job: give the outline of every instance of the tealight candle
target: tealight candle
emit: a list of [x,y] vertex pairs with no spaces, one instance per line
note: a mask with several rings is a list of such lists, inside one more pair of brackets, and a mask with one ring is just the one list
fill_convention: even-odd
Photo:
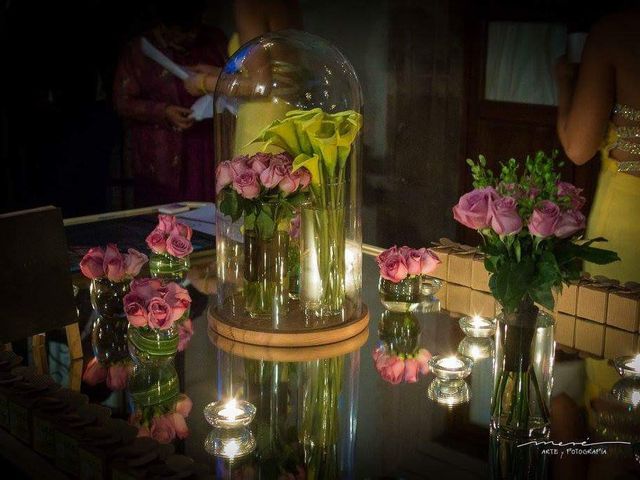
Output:
[[492,356],[494,348],[494,342],[492,338],[487,337],[481,338],[465,336],[460,343],[458,347],[458,352],[462,355],[471,358],[475,362]]
[[256,410],[255,406],[247,401],[232,399],[226,402],[220,401],[211,403],[206,406],[204,410],[204,414],[206,419],[211,426],[227,429],[232,429],[246,426],[251,423],[255,416]]
[[447,380],[464,378],[470,374],[473,363],[472,359],[456,355],[448,356],[438,355],[430,359],[429,364],[431,371],[439,378]]
[[439,366],[444,368],[451,369],[458,369],[464,366],[463,362],[455,357],[446,357],[439,362]]
[[462,317],[459,321],[460,327],[467,336],[476,338],[491,337],[495,332],[495,321],[476,315],[470,317],[468,316]]

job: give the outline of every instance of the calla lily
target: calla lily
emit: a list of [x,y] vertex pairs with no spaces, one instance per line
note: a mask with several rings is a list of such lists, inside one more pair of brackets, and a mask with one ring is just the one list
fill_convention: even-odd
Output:
[[336,126],[332,121],[324,121],[319,124],[315,130],[309,132],[309,137],[314,153],[318,154],[323,160],[329,178],[334,178],[338,156]]

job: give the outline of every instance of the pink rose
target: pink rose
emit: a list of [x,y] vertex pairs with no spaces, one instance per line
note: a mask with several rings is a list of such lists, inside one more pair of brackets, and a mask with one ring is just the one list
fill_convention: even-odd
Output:
[[240,174],[235,176],[234,175],[233,185],[233,189],[244,198],[249,199],[256,198],[260,192],[260,186],[257,174],[251,170],[247,170]]
[[299,187],[302,189],[306,188],[310,184],[311,180],[311,176],[309,171],[305,167],[300,167],[291,174],[299,180]]
[[190,307],[191,303],[191,298],[187,290],[180,286],[175,282],[171,282],[166,287],[166,293],[163,298],[168,303],[172,310],[171,321],[174,322],[181,318]]
[[378,265],[379,266],[383,266],[382,265],[386,259],[387,258],[392,255],[399,253],[397,246],[394,245],[388,249],[382,252],[376,257],[376,261]]
[[392,384],[398,384],[402,381],[404,377],[405,363],[404,359],[396,356],[388,356],[386,362],[380,370],[380,374],[384,380]]
[[215,176],[215,181],[216,195],[224,188],[232,183],[234,174],[232,169],[231,162],[227,160],[222,162],[216,167]]
[[287,152],[281,152],[281,153],[274,155],[273,158],[272,162],[274,161],[281,164],[286,166],[291,165],[292,165],[293,161],[293,157]]
[[276,187],[280,182],[287,174],[287,169],[285,165],[280,161],[278,161],[274,158],[268,168],[260,174],[260,181],[266,189],[270,189]]
[[118,391],[126,389],[128,380],[128,365],[121,363],[117,363],[119,364],[114,364],[109,367],[106,382],[108,388],[114,391]]
[[584,215],[578,210],[569,210],[562,213],[556,225],[554,235],[559,238],[567,238],[584,229],[586,225],[586,220]]
[[420,265],[420,273],[423,275],[427,275],[433,272],[436,268],[441,262],[439,258],[435,252],[430,249],[422,248],[417,251],[421,254]]
[[585,197],[581,196],[582,189],[578,188],[574,185],[570,183],[561,181],[557,183],[558,190],[557,193],[559,197],[569,197],[571,202],[572,209],[576,210],[580,210],[584,205],[586,201]]
[[163,298],[157,297],[153,297],[149,302],[147,307],[148,313],[148,323],[149,327],[164,330],[168,329],[172,326],[171,315],[171,308],[167,302]]
[[160,279],[152,278],[141,278],[139,279],[135,279],[131,282],[130,287],[130,292],[136,294],[146,303],[147,300],[154,296],[157,296],[157,292],[163,287],[163,283]]
[[103,264],[104,271],[108,279],[113,282],[119,282],[125,277],[125,270],[124,259],[122,255],[115,244],[108,244],[105,253]]
[[533,212],[529,221],[528,227],[531,234],[543,238],[553,235],[556,229],[556,226],[560,217],[560,210],[557,204],[545,199],[544,201],[540,202]]
[[503,197],[490,202],[489,211],[491,227],[499,236],[515,234],[521,231],[523,223],[517,209],[517,201],[512,197]]
[[419,365],[418,361],[414,358],[407,358],[404,363],[405,363],[404,368],[404,381],[407,383],[416,383],[418,380]]
[[405,259],[407,266],[408,275],[421,275],[421,262],[422,254],[419,250],[411,249],[408,253]]
[[166,244],[166,250],[168,254],[178,258],[183,258],[192,253],[193,247],[191,241],[184,237],[173,232],[167,239]]
[[84,276],[90,279],[94,279],[102,277],[105,274],[103,265],[104,263],[104,257],[105,253],[103,249],[99,247],[93,247],[85,254],[80,263],[80,269]]
[[148,261],[148,257],[144,254],[134,249],[128,248],[128,253],[124,255],[124,261],[125,273],[127,276],[134,277],[138,275],[143,265]]
[[427,375],[430,369],[429,365],[429,361],[432,357],[431,353],[427,350],[423,348],[424,349],[419,349],[415,357],[418,363],[420,372],[423,375]]
[[162,416],[158,416],[153,418],[150,430],[151,437],[161,443],[170,443],[176,437],[176,431],[174,422],[170,415],[164,415]]
[[398,249],[398,253],[402,255],[406,262],[406,259],[407,261],[409,255],[412,250],[410,247],[406,246],[403,246]]
[[187,347],[194,333],[192,321],[191,319],[186,319],[178,324],[179,342],[178,347],[178,351],[184,351]]
[[279,189],[285,194],[285,196],[290,194],[296,191],[300,184],[300,178],[297,176],[291,173],[291,167],[287,167],[287,173],[282,180],[278,184]]
[[108,372],[106,368],[101,365],[96,357],[93,357],[87,364],[84,371],[82,376],[82,380],[89,385],[94,386],[105,381],[107,377]]
[[146,243],[152,252],[159,254],[166,252],[166,240],[164,232],[158,228],[155,228],[146,238]]
[[455,220],[470,228],[477,230],[488,227],[490,222],[489,211],[489,202],[493,200],[497,200],[499,196],[493,187],[486,187],[481,189],[476,189],[462,196],[457,205],[453,207],[453,212]]
[[176,220],[175,216],[166,214],[158,214],[158,224],[155,230],[158,230],[165,234],[169,234],[175,227],[176,224]]
[[192,408],[192,402],[190,398],[185,394],[180,394],[176,406],[176,412],[185,418],[188,417]]
[[394,283],[398,283],[406,278],[408,271],[406,262],[404,258],[401,254],[397,253],[388,256],[380,267],[380,275],[384,278]]
[[124,306],[124,310],[127,316],[128,321],[135,327],[142,327],[147,325],[148,319],[147,311],[145,307],[146,300],[136,292],[132,291],[125,295],[123,300]]
[[168,415],[173,424],[174,430],[176,435],[179,439],[183,439],[187,438],[189,434],[189,430],[184,417],[178,413],[173,413]]
[[235,158],[231,161],[231,165],[232,173],[234,178],[239,175],[249,170],[248,164],[248,160],[249,160],[247,156],[240,156]]
[[176,224],[174,228],[169,234],[174,233],[184,237],[188,239],[189,240],[191,240],[192,236],[192,228],[184,223],[176,222]]
[[272,155],[265,153],[259,152],[250,157],[247,162],[247,166],[257,174],[261,174],[264,170],[268,168],[272,157]]

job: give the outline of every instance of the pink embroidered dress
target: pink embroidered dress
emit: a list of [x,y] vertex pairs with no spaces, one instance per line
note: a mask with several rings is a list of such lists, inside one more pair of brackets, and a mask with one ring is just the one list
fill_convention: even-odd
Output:
[[[184,90],[182,81],[142,53],[140,44],[141,38],[136,38],[126,49],[120,59],[114,82],[114,103],[116,109],[125,122],[126,130],[125,153],[133,170],[136,206],[170,203],[183,200],[202,201],[214,201],[214,159],[213,120],[209,119],[193,123],[191,127],[181,132],[174,129],[165,117],[165,107],[173,105],[189,108],[197,99]],[[179,47],[162,47],[151,32],[145,37],[177,64],[185,66],[201,63],[220,67],[224,65],[226,42],[224,35],[219,30],[201,29],[190,42]]]

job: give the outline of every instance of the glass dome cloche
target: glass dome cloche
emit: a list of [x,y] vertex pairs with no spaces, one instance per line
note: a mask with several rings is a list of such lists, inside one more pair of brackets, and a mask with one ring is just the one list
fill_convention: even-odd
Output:
[[287,30],[262,36],[242,46],[223,68],[215,91],[216,191],[216,227],[218,291],[212,314],[227,323],[265,331],[291,331],[333,327],[362,317],[361,290],[361,179],[362,97],[360,85],[353,67],[340,51],[322,38],[301,31]]

